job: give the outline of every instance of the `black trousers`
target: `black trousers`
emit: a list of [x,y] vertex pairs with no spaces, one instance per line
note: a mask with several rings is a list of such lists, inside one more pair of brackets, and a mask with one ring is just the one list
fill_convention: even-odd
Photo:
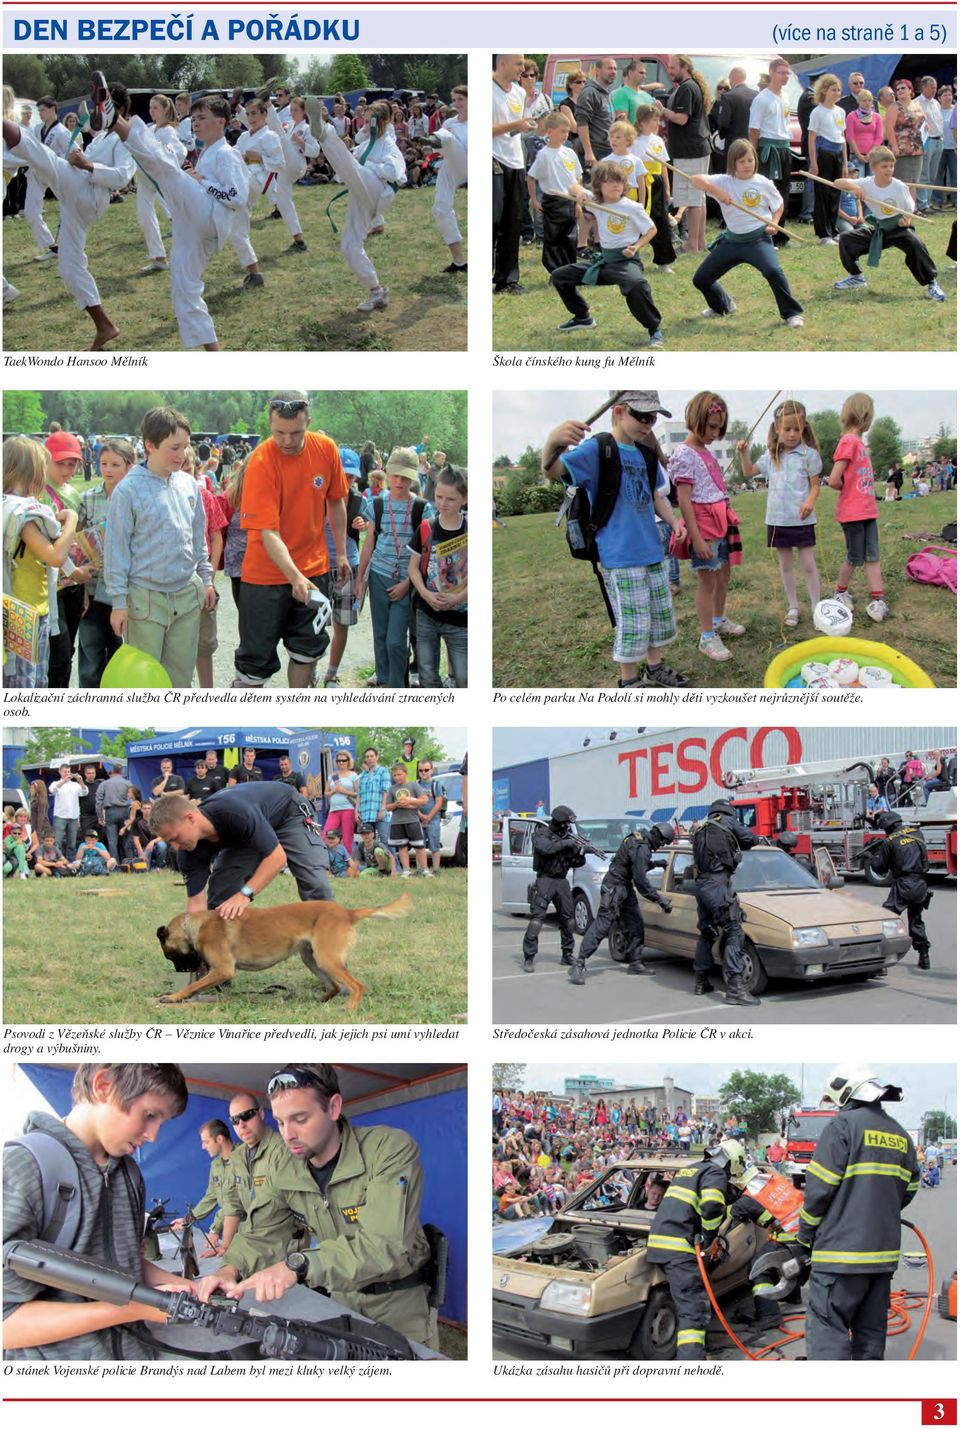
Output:
[[[912,227],[883,231],[882,238],[883,249],[896,248],[903,252],[906,266],[917,282],[925,286],[936,279],[937,269],[927,249]],[[864,224],[841,236],[839,242],[839,253],[841,262],[845,270],[852,275],[860,275],[859,259],[869,251],[872,234],[868,227]]]
[[107,602],[92,600],[79,624],[78,637],[78,682],[81,688],[99,688],[102,676],[110,659],[122,643],[113,631],[110,621],[112,606]]
[[815,1266],[811,1273],[808,1289],[806,1324],[807,1360],[884,1360],[887,1332],[887,1322],[892,1276],[887,1274],[838,1274]]
[[611,889],[601,889],[601,899],[597,916],[581,942],[578,958],[584,961],[594,953],[618,921],[625,935],[628,954],[628,961],[632,963],[642,961],[645,933],[644,925],[637,897],[632,888],[619,887]]
[[542,263],[548,273],[566,265],[576,264],[577,259],[577,234],[576,207],[573,200],[559,197],[551,194],[544,194],[541,202],[543,229]]
[[[605,263],[599,272],[597,286],[617,285],[624,297],[631,314],[651,335],[659,329],[662,317],[654,302],[651,290],[644,276],[642,266],[636,259],[624,259],[613,263]],[[553,271],[551,280],[567,310],[577,317],[589,317],[590,309],[581,292],[584,276],[592,264],[587,259]]]
[[532,960],[537,954],[539,937],[543,924],[543,920],[552,905],[556,908],[559,919],[562,951],[564,955],[572,955],[575,945],[575,931],[573,917],[573,901],[571,888],[566,878],[556,878],[541,874],[536,877],[536,889],[531,906],[531,916],[523,941],[523,955],[526,960]]
[[[331,901],[333,897],[327,877],[329,859],[320,834],[312,834],[306,827],[300,800],[291,788],[290,810],[275,833],[287,857],[287,867],[294,878],[300,899],[304,901]],[[259,852],[246,846],[222,847],[212,864],[207,889],[208,908],[216,908],[239,891],[263,860]]]
[[[774,178],[767,170],[761,161],[758,166],[762,176],[768,177],[777,189],[783,201],[783,217],[786,218],[788,212],[791,162],[789,152],[787,152],[784,161],[786,172],[779,178]],[[783,233],[778,233],[773,236],[774,247],[782,247],[789,241]]]
[[[814,229],[817,237],[837,237],[839,232],[838,221],[840,198],[840,191],[826,187],[822,184],[814,184]],[[841,153],[835,154],[817,145],[817,165],[819,176],[831,182],[844,177]]]
[[743,969],[742,953],[743,949],[742,912],[737,895],[731,891],[728,877],[706,876],[697,879],[695,889],[698,914],[699,937],[694,960],[694,973],[709,973],[713,967],[713,945],[718,936],[721,941],[724,977],[728,982],[739,977]]
[[523,199],[526,189],[525,169],[509,169],[497,162],[493,175],[493,283],[496,290],[519,280],[519,254]]
[[678,1317],[677,1360],[703,1360],[705,1356],[705,1339],[712,1315],[709,1299],[701,1277],[695,1254],[682,1253],[661,1262]]
[[81,586],[70,586],[58,592],[57,601],[60,630],[58,635],[50,637],[48,684],[49,688],[65,689],[69,687],[77,633],[82,615],[85,589]]
[[713,312],[724,313],[731,311],[731,299],[718,280],[735,267],[744,264],[751,266],[761,273],[770,287],[782,319],[803,313],[803,307],[793,296],[787,279],[769,235],[754,242],[741,244],[728,239],[723,240],[710,250],[694,274],[692,280],[695,287],[702,292]]
[[652,185],[651,194],[650,219],[656,224],[656,234],[650,245],[650,250],[654,263],[659,266],[667,266],[673,263],[676,256],[668,213],[665,187],[662,176],[647,174],[647,183]]

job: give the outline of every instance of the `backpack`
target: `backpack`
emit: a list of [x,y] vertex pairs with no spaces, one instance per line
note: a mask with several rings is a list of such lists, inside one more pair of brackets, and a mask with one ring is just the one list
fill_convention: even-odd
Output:
[[[5,1146],[19,1145],[28,1151],[36,1163],[41,1181],[44,1220],[39,1240],[62,1249],[72,1248],[80,1226],[82,1211],[82,1194],[79,1171],[74,1158],[64,1144],[49,1132],[32,1131],[6,1141]],[[130,1158],[126,1158],[129,1163],[136,1193],[140,1202],[145,1204],[145,1186],[139,1166]]]
[[[908,577],[916,582],[945,587],[957,595],[957,557],[955,552],[946,547],[928,546],[908,558],[905,569]],[[938,555],[938,551],[946,551],[947,555]]]
[[694,836],[692,848],[695,864],[699,870],[707,860],[702,856],[706,853],[712,855],[725,863],[732,860],[732,869],[736,869],[741,862],[742,852],[733,833],[718,820],[708,816],[705,822],[699,827]]
[[[381,531],[385,505],[386,493],[380,493],[374,500],[374,545],[375,547]],[[423,498],[415,498],[412,503],[411,514],[411,531],[415,530],[422,524],[427,503]]]

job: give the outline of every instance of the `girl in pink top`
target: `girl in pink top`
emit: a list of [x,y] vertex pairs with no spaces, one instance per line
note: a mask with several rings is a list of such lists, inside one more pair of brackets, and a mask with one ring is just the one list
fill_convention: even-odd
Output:
[[845,400],[840,416],[842,435],[833,455],[833,465],[827,484],[839,492],[835,514],[842,527],[846,545],[846,555],[838,574],[835,597],[852,612],[855,607],[847,589],[854,569],[865,565],[870,595],[866,610],[871,619],[880,622],[888,616],[889,609],[884,599],[883,582],[880,564],[877,506],[871,460],[863,438],[874,419],[874,402],[868,394],[854,393]]
[[869,90],[863,88],[857,96],[858,107],[846,117],[845,131],[850,161],[855,162],[862,177],[867,173],[867,158],[872,149],[884,143],[883,122],[880,116],[875,110],[873,96]]

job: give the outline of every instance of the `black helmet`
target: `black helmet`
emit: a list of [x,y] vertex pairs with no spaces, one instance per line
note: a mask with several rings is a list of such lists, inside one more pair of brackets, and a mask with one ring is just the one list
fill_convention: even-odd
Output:
[[736,817],[735,811],[732,805],[726,800],[722,799],[718,799],[713,802],[708,811],[708,816],[718,814],[728,815],[732,817]]
[[891,833],[901,826],[903,821],[900,815],[893,811],[884,811],[879,816],[877,820],[877,826],[886,834]]
[[646,836],[651,846],[655,851],[673,842],[674,838],[674,828],[670,825],[656,825],[647,831]]
[[794,831],[788,830],[783,830],[777,836],[775,842],[782,850],[787,851],[796,848],[799,841],[798,836]]
[[573,810],[565,805],[558,805],[551,811],[551,821],[557,824],[569,824],[575,822],[577,817]]

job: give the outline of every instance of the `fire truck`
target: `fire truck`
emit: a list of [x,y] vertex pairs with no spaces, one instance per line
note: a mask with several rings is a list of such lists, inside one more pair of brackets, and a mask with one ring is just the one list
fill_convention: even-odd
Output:
[[828,1123],[837,1113],[836,1107],[823,1108],[801,1108],[788,1112],[781,1120],[781,1135],[784,1141],[786,1154],[778,1169],[784,1177],[791,1178],[795,1187],[803,1188],[807,1167],[813,1158],[818,1140]]
[[[815,861],[817,850],[825,848],[839,874],[863,873],[868,882],[883,886],[890,878],[875,874],[869,865],[860,864],[859,855],[868,844],[884,837],[867,819],[868,786],[875,781],[876,759],[807,762],[775,767],[724,771],[723,782],[742,822],[756,833],[774,841],[779,832],[792,831],[798,836],[797,854]],[[920,828],[927,846],[931,871],[955,877],[957,869],[957,810],[956,787],[931,792],[925,805],[921,783],[906,788],[887,786],[889,806],[901,815],[904,824]],[[904,754],[889,756],[892,769],[903,764]],[[955,769],[955,753],[944,751],[945,763]]]

